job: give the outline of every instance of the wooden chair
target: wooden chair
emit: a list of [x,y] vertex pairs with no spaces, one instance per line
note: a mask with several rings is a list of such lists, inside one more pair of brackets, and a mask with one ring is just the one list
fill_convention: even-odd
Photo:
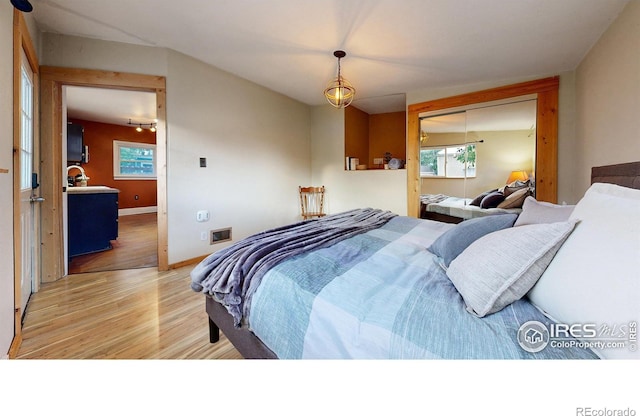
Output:
[[300,185],[299,189],[301,208],[301,213],[303,220],[322,217],[326,215],[324,212],[324,196],[325,190],[324,186],[318,187],[301,187]]

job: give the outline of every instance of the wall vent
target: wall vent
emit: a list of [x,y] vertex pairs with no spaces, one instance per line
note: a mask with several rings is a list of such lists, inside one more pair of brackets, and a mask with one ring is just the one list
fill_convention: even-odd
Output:
[[215,230],[210,231],[210,245],[227,241],[230,241],[232,238],[232,228],[230,228],[232,227]]

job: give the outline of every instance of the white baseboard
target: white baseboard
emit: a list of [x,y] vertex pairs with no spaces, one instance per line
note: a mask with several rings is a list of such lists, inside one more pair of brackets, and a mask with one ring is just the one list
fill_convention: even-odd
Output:
[[133,215],[140,214],[149,213],[153,213],[157,212],[157,206],[150,206],[148,207],[141,207],[131,208],[119,209],[118,211],[118,215],[121,216]]

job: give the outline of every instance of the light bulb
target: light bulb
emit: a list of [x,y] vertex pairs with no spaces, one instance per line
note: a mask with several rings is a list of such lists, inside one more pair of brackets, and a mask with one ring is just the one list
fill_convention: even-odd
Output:
[[138,126],[136,129],[137,132],[141,132],[142,130],[141,126]]

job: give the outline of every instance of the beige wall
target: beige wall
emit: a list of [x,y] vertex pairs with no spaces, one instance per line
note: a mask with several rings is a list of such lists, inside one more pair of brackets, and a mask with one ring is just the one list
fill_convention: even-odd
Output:
[[640,1],[630,1],[619,17],[607,30],[589,52],[576,71],[576,99],[577,115],[576,132],[579,139],[579,146],[574,147],[576,168],[573,185],[578,193],[583,193],[589,187],[591,167],[640,160]]
[[43,33],[41,41],[42,49],[40,65],[127,72],[163,76],[167,76],[167,50],[163,48],[148,47],[123,43],[105,41],[80,37]]
[[[222,244],[212,246],[200,239],[200,233],[223,227],[233,227],[234,241],[259,231],[297,220],[299,209],[297,186],[310,181],[310,108],[305,105],[238,77],[171,50],[59,35],[44,34],[42,65],[73,67],[167,76],[168,191],[168,257],[171,264],[207,254],[226,246]],[[211,213],[209,222],[197,223],[196,216],[197,210],[207,210]],[[207,168],[199,168],[199,157],[207,157]]]
[[344,171],[344,110],[340,110],[328,105],[312,107],[311,132],[311,149],[312,159],[311,166],[313,185],[323,185],[327,188],[326,195],[328,213],[336,213],[351,209],[366,207],[385,209],[405,216],[407,211],[406,194],[406,170],[378,170]]
[[[308,106],[173,51],[169,55],[167,86],[167,113],[169,137],[168,155],[169,221],[169,262],[173,263],[217,250],[222,244],[211,246],[206,242],[199,242],[200,231],[233,226],[233,236],[235,240],[263,230],[299,220],[298,186],[311,182],[310,119],[310,110]],[[196,210],[210,210],[211,220],[205,224],[195,222]],[[199,157],[207,157],[207,168],[199,168]]]

